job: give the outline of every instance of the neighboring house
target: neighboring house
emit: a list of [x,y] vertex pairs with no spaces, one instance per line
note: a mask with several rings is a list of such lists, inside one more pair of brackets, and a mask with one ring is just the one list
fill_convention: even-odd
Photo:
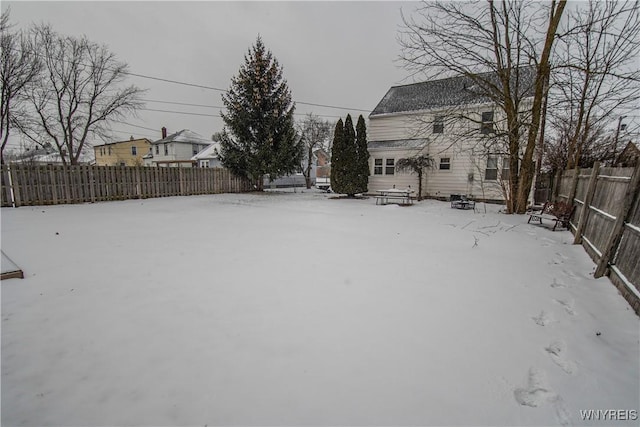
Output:
[[143,165],[143,156],[149,154],[151,149],[151,141],[145,138],[134,139],[132,135],[129,140],[107,143],[93,146],[97,166],[139,166]]
[[[477,199],[504,201],[502,186],[507,184],[508,170],[507,153],[496,146],[495,134],[504,119],[502,111],[484,95],[482,95],[470,77],[453,77],[420,83],[391,87],[369,116],[368,129],[370,162],[369,193],[394,187],[418,189],[418,179],[416,173],[396,171],[396,165],[399,159],[420,155],[428,155],[434,160],[434,167],[425,171],[423,179],[423,197],[447,198],[452,194],[464,194]],[[533,68],[526,68],[520,72],[521,93],[526,94],[526,105],[522,105],[523,111],[530,105],[535,74]],[[495,78],[490,72],[482,76]]]
[[330,178],[331,169],[330,162],[330,157],[328,153],[323,149],[318,149],[314,153],[316,157],[316,178]]
[[[267,175],[263,179],[264,188],[275,188],[298,187],[306,186],[306,181],[302,171],[307,167],[308,163],[306,156],[306,150],[304,150],[304,154],[299,168],[300,172],[290,174],[278,177],[271,181]],[[311,185],[315,185],[316,181],[317,160],[315,152],[312,156],[311,168],[309,173],[310,177]]]
[[640,159],[640,150],[637,144],[630,141],[616,159],[613,166],[628,167],[634,167],[639,163]]
[[220,147],[220,142],[214,142],[196,154],[190,159],[196,162],[197,167],[208,168],[223,167],[219,159],[217,152]]
[[145,165],[165,167],[193,167],[197,163],[191,158],[211,144],[211,141],[192,131],[185,129],[167,136],[166,132],[166,128],[162,127],[162,139],[155,141],[151,143],[151,153],[152,157],[145,156],[144,160]]
[[[64,163],[60,154],[57,150],[52,147],[48,146],[46,147],[29,150],[19,156],[10,163],[30,164],[35,165],[62,165]],[[93,164],[95,160],[87,153],[83,151],[78,159],[78,165],[86,165]],[[65,154],[65,160],[67,165],[70,165],[70,160],[69,156]]]

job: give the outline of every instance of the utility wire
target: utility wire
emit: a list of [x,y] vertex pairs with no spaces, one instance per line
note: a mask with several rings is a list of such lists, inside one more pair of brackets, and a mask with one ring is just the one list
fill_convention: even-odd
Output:
[[[225,109],[225,107],[214,105],[198,104],[181,102],[167,101],[160,100],[142,99],[143,102],[160,103],[174,105],[189,106],[206,108],[219,109]],[[331,115],[321,114],[314,114],[321,117],[342,118],[342,116]],[[308,114],[306,113],[295,113],[294,111],[294,115],[305,116]]]
[[[119,70],[123,74],[141,78],[164,82],[186,86],[216,91],[225,92],[228,90],[210,86],[186,82],[178,80],[169,79],[125,71]],[[356,111],[365,112],[371,112],[372,110],[354,108],[315,103],[294,100],[295,103],[305,105],[327,108]],[[79,65],[83,65],[87,67],[91,67],[91,64],[82,63],[78,63]],[[115,71],[117,69],[111,68],[107,68],[111,71]],[[31,53],[38,53],[34,49]],[[72,61],[62,60],[65,62],[69,63]],[[17,50],[22,49],[17,47],[13,50]]]

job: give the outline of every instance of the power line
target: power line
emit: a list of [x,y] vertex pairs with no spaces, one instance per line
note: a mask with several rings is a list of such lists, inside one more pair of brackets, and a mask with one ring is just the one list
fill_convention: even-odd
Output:
[[[206,108],[219,109],[225,109],[225,107],[215,105],[199,104],[180,102],[170,101],[156,100],[146,99],[142,99],[143,102],[160,103],[174,105],[189,106]],[[321,117],[338,118],[342,118],[342,116],[331,115],[323,114],[315,114]],[[294,115],[305,116],[308,114],[306,113],[294,113]]]
[[217,115],[207,114],[198,113],[184,112],[179,111],[163,110],[154,109],[140,108],[141,111],[146,111],[159,112],[168,113],[179,114],[196,116],[211,117],[218,117]]
[[114,121],[121,124],[124,124],[130,126],[147,130],[154,131],[154,132],[159,130],[151,128],[132,124],[127,122],[119,121]]
[[[227,90],[216,87],[170,79],[125,71],[120,70],[121,73],[127,75],[152,80],[192,87],[222,92],[226,92]],[[371,112],[371,110],[338,106],[301,101],[294,100],[295,103],[304,105],[335,109],[365,112]],[[90,64],[82,63],[78,64],[90,67]],[[117,69],[111,68],[106,68],[114,72]],[[65,60],[62,61],[69,63],[71,61]],[[31,53],[37,53],[34,49]],[[13,48],[14,50],[18,50],[20,48]]]
[[214,87],[197,84],[190,83],[174,80],[157,77],[149,76],[125,71],[123,74],[134,76],[147,79],[165,82],[186,86],[219,91],[226,92],[226,90]]

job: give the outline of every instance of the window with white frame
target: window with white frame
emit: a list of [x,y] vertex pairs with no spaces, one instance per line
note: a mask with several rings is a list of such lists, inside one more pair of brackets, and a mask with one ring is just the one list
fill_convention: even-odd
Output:
[[375,158],[374,161],[374,175],[382,175],[383,173],[383,159],[381,158]]
[[169,153],[168,146],[169,145],[165,143],[164,145],[163,143],[164,147],[164,154],[166,157]]
[[439,133],[443,133],[444,129],[444,116],[436,116],[434,117],[433,128],[433,132],[434,134]]
[[486,135],[490,134],[494,132],[494,112],[492,111],[485,111],[487,112],[482,112],[482,121],[480,130],[481,134]]
[[132,146],[131,149],[131,154],[134,156],[138,155],[137,154],[137,148],[136,146]]
[[502,160],[501,179],[505,181],[509,180],[509,170],[510,166],[509,161],[510,161],[509,157],[503,157]]
[[439,169],[442,170],[450,170],[451,168],[451,158],[449,157],[441,157],[440,160]]
[[386,159],[385,168],[385,175],[394,175],[395,173],[395,159],[391,158],[387,158],[389,159]]
[[158,155],[159,155],[159,144],[155,146],[155,154]]
[[485,172],[485,180],[489,181],[493,180],[497,180],[498,162],[498,157],[493,155],[489,155],[491,156],[488,156],[487,161]]

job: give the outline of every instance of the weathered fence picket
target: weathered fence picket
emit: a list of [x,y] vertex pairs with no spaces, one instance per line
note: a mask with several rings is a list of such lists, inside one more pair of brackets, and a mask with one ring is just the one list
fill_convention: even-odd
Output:
[[3,165],[0,174],[2,207],[78,203],[173,196],[241,192],[251,191],[252,187],[249,181],[235,176],[227,169],[217,168],[184,168],[105,166]]
[[558,199],[566,201],[573,195],[572,203],[577,207],[571,223],[572,231],[575,235],[574,242],[581,243],[585,250],[597,265],[595,277],[607,275],[636,312],[640,315],[640,201],[638,179],[640,175],[640,165],[635,168],[620,168],[604,167],[596,169],[579,169],[564,171],[558,184]]

